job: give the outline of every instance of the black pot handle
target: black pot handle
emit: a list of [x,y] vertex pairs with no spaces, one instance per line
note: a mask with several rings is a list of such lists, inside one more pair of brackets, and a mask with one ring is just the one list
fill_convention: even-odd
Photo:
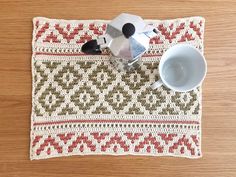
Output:
[[93,55],[97,54],[101,54],[100,45],[97,44],[97,40],[91,40],[87,42],[82,46],[81,51],[86,54],[90,54]]

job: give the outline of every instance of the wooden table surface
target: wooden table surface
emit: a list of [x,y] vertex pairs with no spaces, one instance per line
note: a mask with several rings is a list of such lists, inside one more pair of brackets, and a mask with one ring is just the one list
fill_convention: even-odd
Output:
[[[97,176],[104,177],[123,176],[150,177],[163,176],[187,177],[191,176],[208,177],[236,177],[236,171],[236,0],[192,0],[188,1],[180,0],[164,1],[150,0],[130,0],[126,1],[110,0],[93,1],[89,0],[65,1],[34,0],[24,1],[16,0],[12,1],[6,0],[0,0],[0,7],[0,177],[73,177],[88,177]],[[182,158],[160,157],[125,156],[79,156],[56,158],[45,160],[29,161],[29,141],[31,102],[31,52],[32,18],[36,16],[45,16],[51,18],[78,19],[110,19],[122,12],[127,12],[140,15],[145,18],[163,19],[192,16],[202,16],[206,18],[205,42],[205,54],[208,64],[208,73],[203,86],[203,113],[202,122],[203,126],[202,141],[203,158],[194,160]]]

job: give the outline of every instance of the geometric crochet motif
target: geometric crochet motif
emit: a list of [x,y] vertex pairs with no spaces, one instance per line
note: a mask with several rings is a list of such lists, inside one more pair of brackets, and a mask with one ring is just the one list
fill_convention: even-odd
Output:
[[31,142],[30,159],[39,159],[63,156],[97,154],[122,155],[128,154],[137,155],[168,156],[175,156],[193,158],[201,157],[201,86],[192,91],[184,93],[175,92],[163,86],[153,90],[149,86],[159,78],[158,71],[159,60],[166,50],[177,43],[189,43],[203,53],[204,18],[200,17],[194,17],[170,20],[148,20],[147,22],[155,25],[158,32],[158,36],[150,40],[150,50],[143,55],[141,67],[131,72],[117,71],[111,63],[109,50],[104,50],[101,55],[84,55],[80,50],[82,45],[87,41],[96,38],[105,32],[108,21],[100,20],[60,20],[38,17],[33,19],[34,25],[32,47],[33,47],[32,62],[33,87],[32,98],[31,133]]

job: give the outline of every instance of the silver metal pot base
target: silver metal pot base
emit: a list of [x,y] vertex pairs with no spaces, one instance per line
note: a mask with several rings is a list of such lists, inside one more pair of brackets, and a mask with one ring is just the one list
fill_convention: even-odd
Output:
[[142,62],[141,57],[134,60],[135,61],[130,61],[120,58],[112,56],[111,55],[110,62],[113,66],[114,66],[116,70],[124,72],[128,72],[133,71],[141,66]]

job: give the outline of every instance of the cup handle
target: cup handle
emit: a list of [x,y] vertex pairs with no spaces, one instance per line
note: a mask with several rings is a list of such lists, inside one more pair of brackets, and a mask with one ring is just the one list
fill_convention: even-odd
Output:
[[163,85],[163,83],[161,79],[159,79],[159,80],[152,84],[151,87],[153,89],[155,89]]

